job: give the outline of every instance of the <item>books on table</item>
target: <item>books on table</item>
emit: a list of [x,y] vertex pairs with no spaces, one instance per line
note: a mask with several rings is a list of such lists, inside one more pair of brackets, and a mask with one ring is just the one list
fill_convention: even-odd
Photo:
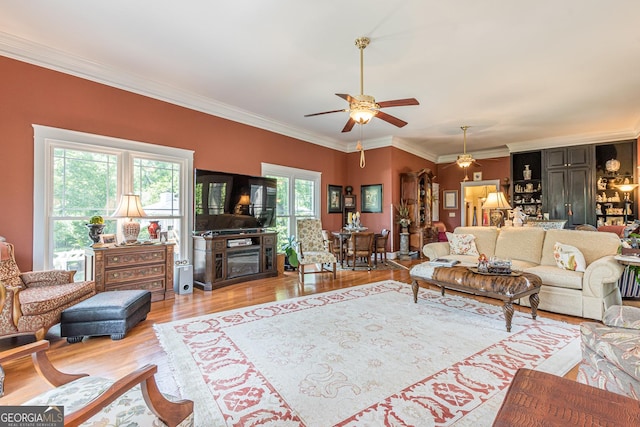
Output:
[[432,266],[437,266],[450,267],[460,263],[459,262],[458,260],[442,258],[438,258],[434,260],[432,260],[428,263]]

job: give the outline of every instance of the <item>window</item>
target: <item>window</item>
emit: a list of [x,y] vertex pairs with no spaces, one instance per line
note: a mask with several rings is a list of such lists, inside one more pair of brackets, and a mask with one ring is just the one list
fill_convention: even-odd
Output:
[[34,228],[33,261],[35,270],[56,268],[77,270],[76,279],[82,281],[84,274],[84,249],[94,242],[89,239],[86,224],[92,216],[99,215],[105,219],[104,234],[118,234],[120,221],[109,217],[115,210],[121,194],[130,192],[139,194],[147,217],[141,220],[140,241],[150,238],[147,228],[150,220],[158,220],[161,226],[177,244],[175,249],[176,257],[183,259],[189,258],[191,243],[190,239],[192,194],[191,187],[193,155],[192,151],[160,146],[41,126],[34,125]]
[[320,203],[321,173],[317,172],[263,163],[262,168],[262,175],[271,178],[277,179],[277,206],[276,231],[278,231],[278,247],[282,246],[289,236],[296,235],[296,220],[302,218],[320,218]]

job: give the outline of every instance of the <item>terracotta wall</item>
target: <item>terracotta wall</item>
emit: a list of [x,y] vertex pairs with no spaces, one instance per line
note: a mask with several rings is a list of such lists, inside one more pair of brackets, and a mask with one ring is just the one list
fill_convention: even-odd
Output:
[[16,245],[16,258],[21,269],[25,271],[32,268],[32,243],[34,238],[32,228],[33,214],[33,124],[49,126],[193,150],[195,154],[194,166],[200,168],[259,175],[261,171],[261,162],[265,162],[322,172],[322,221],[326,229],[338,229],[341,225],[341,215],[326,213],[327,184],[352,185],[358,194],[361,184],[383,184],[385,205],[381,214],[366,214],[362,219],[376,230],[389,225],[388,204],[398,200],[398,164],[414,169],[424,168],[424,160],[392,147],[366,151],[367,166],[363,170],[358,167],[358,154],[348,154],[227,120],[4,57],[0,57],[0,147],[4,164],[0,172],[0,234]]

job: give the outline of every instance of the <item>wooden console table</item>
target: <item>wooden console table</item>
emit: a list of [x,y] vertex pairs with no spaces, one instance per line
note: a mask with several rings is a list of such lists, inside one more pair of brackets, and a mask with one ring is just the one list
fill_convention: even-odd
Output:
[[149,290],[152,295],[152,301],[156,301],[174,298],[173,282],[174,250],[173,244],[138,244],[125,246],[86,248],[85,253],[85,280],[94,280],[98,292],[118,290],[127,290],[138,289]]

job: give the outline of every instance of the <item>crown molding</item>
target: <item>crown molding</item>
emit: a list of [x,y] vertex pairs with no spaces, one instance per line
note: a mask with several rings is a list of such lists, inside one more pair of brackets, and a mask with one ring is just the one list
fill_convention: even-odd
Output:
[[270,119],[190,92],[184,91],[157,81],[121,70],[105,64],[84,59],[66,52],[41,45],[0,31],[0,54],[4,56],[24,62],[144,96],[254,127],[258,128],[344,152],[348,150],[346,144],[336,139],[328,138],[297,128]]
[[533,150],[532,148],[538,150],[550,148],[562,147],[589,144],[593,144],[632,139],[638,139],[638,131],[630,129],[629,130],[610,132],[604,132],[548,138],[511,143],[506,144],[511,153]]

